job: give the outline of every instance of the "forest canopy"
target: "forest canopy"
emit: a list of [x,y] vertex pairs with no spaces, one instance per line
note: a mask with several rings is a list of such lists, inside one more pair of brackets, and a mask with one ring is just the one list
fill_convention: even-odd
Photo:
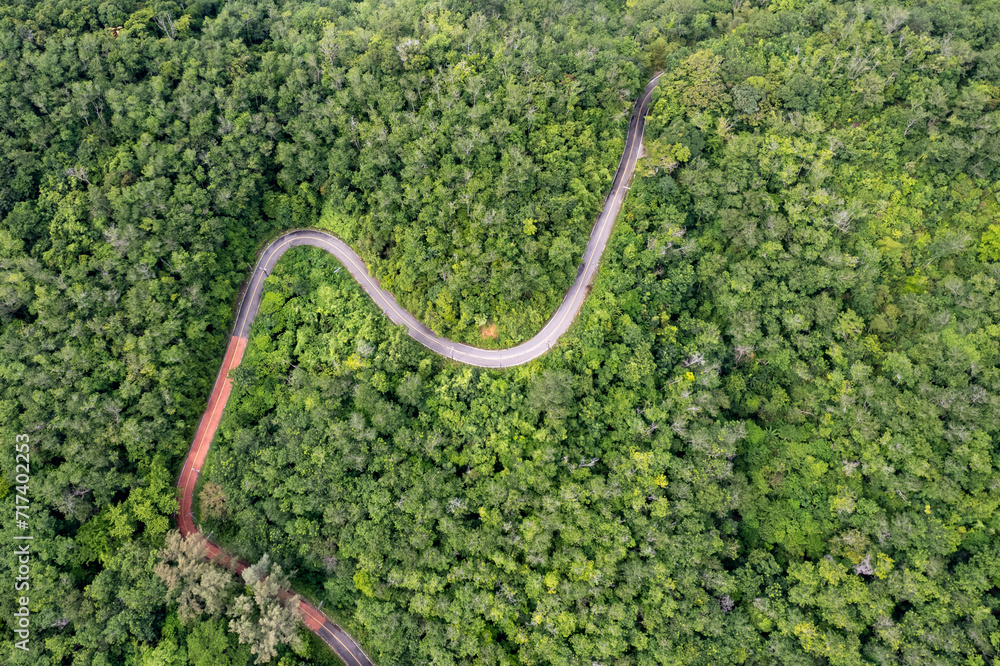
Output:
[[[285,582],[330,612],[379,664],[993,664],[1000,653],[1000,78],[1000,3],[657,0],[475,2],[77,2],[6,2],[0,14],[0,430],[5,510],[16,510],[15,435],[31,437],[31,653],[13,649],[14,593],[0,595],[0,631],[12,664],[159,664],[338,663],[294,621],[275,584]],[[478,370],[433,355],[387,321],[335,260],[316,248],[295,248],[274,268],[198,492],[197,517],[206,534],[255,565],[242,580],[201,561],[202,543],[175,535],[176,477],[221,362],[239,288],[258,248],[286,228],[328,228],[349,242],[401,304],[441,335],[481,346],[506,347],[537,333],[570,284],[623,146],[628,112],[641,87],[662,70],[640,163],[593,287],[574,326],[546,356],[513,370]],[[22,531],[9,519],[0,526],[6,544]],[[17,561],[5,554],[0,569],[13,580]]]

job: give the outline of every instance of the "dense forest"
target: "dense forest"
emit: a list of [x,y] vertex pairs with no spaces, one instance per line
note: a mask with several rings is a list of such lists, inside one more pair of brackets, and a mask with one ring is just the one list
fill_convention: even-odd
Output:
[[[31,652],[14,649],[15,592],[0,595],[4,658],[15,664],[215,665],[337,663],[317,640],[295,626],[278,582],[325,606],[379,664],[994,664],[1000,657],[1000,2],[875,2],[682,0],[467,2],[56,2],[6,2],[0,17],[0,374],[4,581],[15,578],[15,436],[30,437]],[[200,559],[202,544],[173,533],[176,477],[222,358],[237,292],[258,247],[284,228],[319,225],[347,239],[399,301],[441,335],[483,346],[506,347],[537,332],[568,286],[620,155],[630,102],[655,71],[663,71],[631,191],[579,319],[551,353],[518,369],[483,371],[436,357],[386,321],[336,261],[314,247],[293,249],[274,269],[198,493],[203,531],[255,565],[240,579]]]

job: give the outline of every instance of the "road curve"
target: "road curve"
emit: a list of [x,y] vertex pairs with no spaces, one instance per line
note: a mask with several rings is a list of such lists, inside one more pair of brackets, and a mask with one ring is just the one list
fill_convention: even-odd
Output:
[[[370,275],[363,261],[346,243],[326,232],[306,229],[288,232],[269,244],[260,254],[236,312],[234,329],[208,403],[181,471],[177,484],[180,491],[178,526],[183,536],[198,532],[193,513],[193,491],[231,390],[229,372],[241,363],[251,326],[259,309],[264,281],[278,260],[289,248],[300,245],[320,246],[337,258],[390,320],[407,328],[411,337],[435,353],[459,362],[480,367],[503,368],[523,364],[546,353],[568,329],[580,309],[597,270],[617,215],[625,198],[640,150],[650,98],[659,78],[659,73],[648,84],[636,102],[628,127],[624,151],[603,209],[594,226],[575,280],[557,310],[538,334],[520,345],[504,350],[485,350],[439,337],[398,304],[393,296],[381,288],[378,281]],[[303,600],[297,607],[304,623],[326,643],[349,666],[374,666],[372,662],[355,641],[316,607]],[[248,565],[208,541],[208,557],[241,573]],[[286,598],[293,592],[283,591]]]

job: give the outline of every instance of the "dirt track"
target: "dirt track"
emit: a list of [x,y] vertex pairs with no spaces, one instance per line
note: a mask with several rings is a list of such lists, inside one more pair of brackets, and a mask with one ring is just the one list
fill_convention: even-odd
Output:
[[[650,97],[658,81],[658,75],[652,79],[636,102],[629,124],[624,151],[603,209],[595,224],[575,280],[560,305],[541,331],[526,342],[506,350],[485,350],[451,341],[436,335],[398,304],[392,294],[382,290],[377,280],[370,276],[362,259],[341,240],[326,232],[311,230],[290,231],[272,242],[261,254],[247,285],[236,314],[234,330],[205,412],[200,422],[177,484],[181,492],[178,523],[181,533],[186,535],[197,531],[192,512],[194,488],[231,391],[229,372],[240,364],[247,343],[250,327],[258,311],[265,279],[281,256],[291,247],[308,244],[326,249],[341,262],[389,319],[408,328],[410,336],[434,352],[459,362],[480,367],[503,368],[525,363],[546,353],[569,328],[579,311],[595,275],[618,213],[624,200],[641,149],[645,120]],[[306,625],[331,647],[348,666],[368,666],[373,663],[354,640],[310,603],[301,600],[299,610]],[[240,572],[248,565],[234,558],[209,542],[209,557]]]

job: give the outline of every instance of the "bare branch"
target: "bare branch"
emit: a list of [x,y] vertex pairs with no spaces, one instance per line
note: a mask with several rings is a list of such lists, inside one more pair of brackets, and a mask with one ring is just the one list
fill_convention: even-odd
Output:
[[162,12],[154,17],[155,22],[169,39],[173,40],[176,35],[176,30],[175,25],[169,12]]

